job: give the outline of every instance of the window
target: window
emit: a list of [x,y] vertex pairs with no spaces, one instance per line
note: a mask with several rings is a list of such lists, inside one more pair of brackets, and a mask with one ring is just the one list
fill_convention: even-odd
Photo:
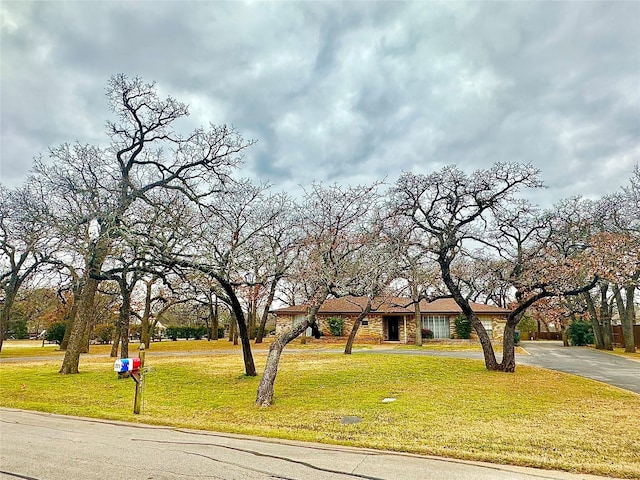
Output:
[[361,324],[363,326],[368,326],[369,322],[368,323],[368,318],[364,317],[366,318],[362,319]]
[[493,328],[492,324],[492,320],[481,320],[481,322],[487,333],[490,338],[492,337],[492,328]]
[[430,330],[433,332],[433,338],[450,338],[450,324],[448,316],[436,315],[431,315],[427,316],[422,316],[422,328]]

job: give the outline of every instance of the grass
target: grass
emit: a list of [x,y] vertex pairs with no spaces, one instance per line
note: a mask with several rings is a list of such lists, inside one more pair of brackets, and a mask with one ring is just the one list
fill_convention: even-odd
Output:
[[624,348],[616,347],[614,347],[613,351],[605,350],[599,350],[599,351],[624,357],[633,360],[640,361],[640,350],[638,350],[634,353],[625,352]]
[[[241,345],[234,345],[226,339],[215,341],[199,340],[179,341],[164,340],[160,342],[152,342],[149,350],[152,354],[156,352],[201,352],[206,353],[220,351],[241,351]],[[0,358],[58,356],[62,358],[64,354],[55,343],[42,345],[42,341],[24,340],[8,340],[3,343],[3,347],[0,353]],[[291,348],[308,350],[328,348],[344,348],[344,345],[315,343],[310,341],[305,344],[296,341],[291,344]],[[109,355],[112,345],[91,345],[89,354]],[[267,338],[260,344],[251,343],[252,351],[268,350],[273,338]],[[133,342],[129,344],[130,355],[138,354],[139,342]],[[358,345],[353,348],[371,348],[367,345]]]
[[[435,351],[445,351],[449,352],[460,351],[482,352],[482,348],[479,342],[475,341],[471,342],[466,342],[454,341],[450,342],[444,341],[432,342],[426,341],[422,346],[408,345],[397,345],[394,349],[401,349]],[[495,353],[502,353],[502,344],[494,344],[493,347]],[[526,354],[526,351],[520,347],[515,347],[515,353],[520,354]]]
[[[312,351],[284,354],[276,386],[276,404],[264,410],[253,405],[259,378],[244,377],[241,356],[217,353],[189,356],[149,356],[143,411],[138,417],[132,414],[134,382],[117,379],[112,369],[113,359],[89,356],[82,359],[80,375],[62,376],[57,374],[61,359],[1,364],[0,406],[103,418],[357,446],[631,478],[640,477],[640,395],[574,376],[520,365],[515,375],[486,371],[481,361],[422,356],[370,355],[329,355]],[[339,420],[348,414],[362,417],[362,423],[344,426]],[[259,371],[264,366],[265,352],[261,349],[254,354]],[[382,404],[385,397],[397,398],[394,403]],[[170,345],[190,342],[166,342]]]

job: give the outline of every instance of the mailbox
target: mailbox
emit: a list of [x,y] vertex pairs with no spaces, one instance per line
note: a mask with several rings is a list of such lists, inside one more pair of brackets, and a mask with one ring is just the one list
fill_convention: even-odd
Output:
[[118,373],[130,372],[139,371],[141,363],[141,358],[127,358],[125,359],[120,359],[115,361],[114,367],[114,371]]

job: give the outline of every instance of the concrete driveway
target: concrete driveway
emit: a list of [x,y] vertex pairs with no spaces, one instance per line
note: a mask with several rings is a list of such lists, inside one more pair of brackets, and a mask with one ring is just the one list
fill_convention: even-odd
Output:
[[96,480],[160,480],[189,479],[234,480],[419,480],[442,479],[471,480],[527,480],[531,479],[582,480],[604,478],[588,475],[440,458],[318,444],[278,440],[184,429],[90,419],[0,408],[0,480],[49,480],[89,479]]
[[640,394],[640,362],[586,347],[564,347],[560,341],[529,341],[522,342],[522,346],[530,355],[518,355],[516,361],[520,364],[537,366],[573,374],[596,380]]

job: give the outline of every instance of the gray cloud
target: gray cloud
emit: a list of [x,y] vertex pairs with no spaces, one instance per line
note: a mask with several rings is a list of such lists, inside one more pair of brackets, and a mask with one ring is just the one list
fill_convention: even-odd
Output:
[[18,184],[27,172],[32,157],[63,141],[104,142],[104,123],[109,113],[103,94],[107,78],[118,71],[156,81],[161,92],[190,103],[191,116],[184,128],[210,123],[232,123],[245,137],[259,140],[248,154],[244,174],[289,190],[314,181],[364,182],[385,177],[392,181],[404,170],[427,172],[453,162],[465,169],[482,168],[496,161],[528,161],[539,167],[550,188],[532,197],[546,204],[570,194],[598,195],[619,188],[626,180],[640,153],[640,2],[475,2],[471,3],[329,2],[9,2],[2,2],[2,135],[0,174],[3,183]]

